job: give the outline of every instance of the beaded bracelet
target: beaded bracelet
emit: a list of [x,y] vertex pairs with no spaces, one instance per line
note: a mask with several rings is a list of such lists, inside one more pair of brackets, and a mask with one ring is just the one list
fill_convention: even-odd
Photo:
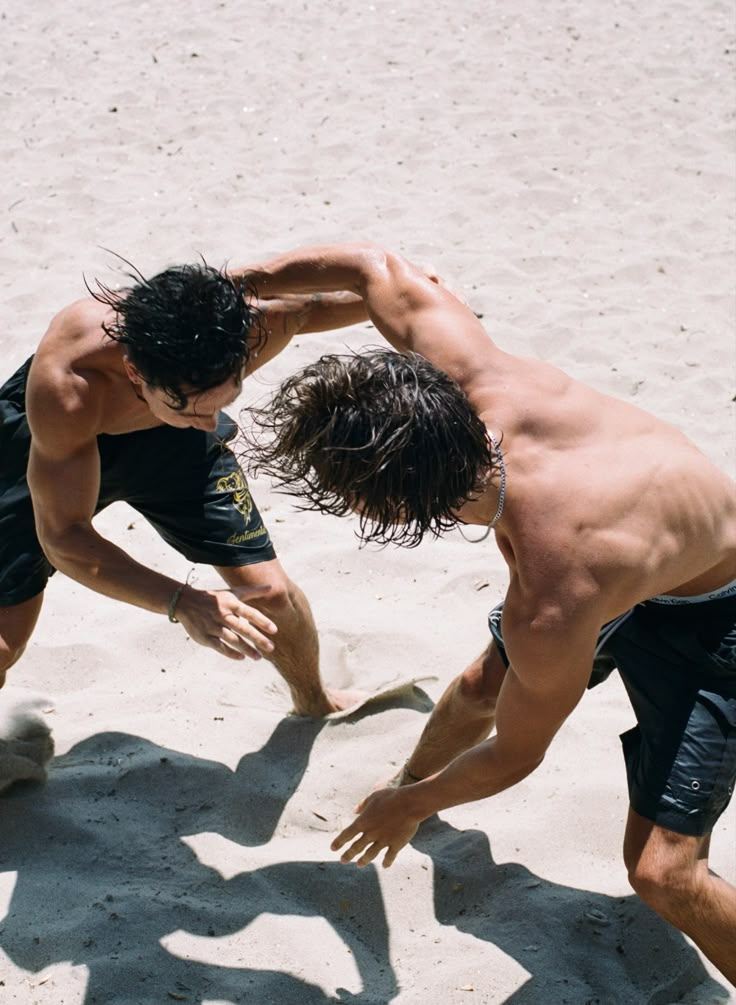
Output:
[[168,610],[168,619],[171,623],[178,624],[179,620],[175,616],[175,611],[184,588],[185,584],[181,584],[176,590],[172,596]]
[[197,578],[194,575],[196,567],[193,566],[187,575],[185,582],[176,589],[170,600],[168,611],[168,619],[171,623],[178,624],[179,620],[175,616],[175,611],[184,589],[192,583]]

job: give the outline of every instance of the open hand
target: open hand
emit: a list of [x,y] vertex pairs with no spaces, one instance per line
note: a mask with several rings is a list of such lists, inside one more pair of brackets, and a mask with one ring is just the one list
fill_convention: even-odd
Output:
[[256,660],[273,653],[274,645],[269,637],[277,632],[277,626],[265,615],[256,608],[245,603],[244,599],[267,595],[270,585],[217,590],[196,590],[187,586],[183,591],[176,609],[176,616],[192,639],[200,644],[214,649],[230,659],[241,660],[247,657]]
[[383,789],[368,796],[355,808],[358,815],[351,825],[345,828],[332,842],[331,849],[335,852],[352,840],[341,856],[341,861],[347,863],[357,858],[356,864],[361,867],[370,864],[386,848],[382,864],[385,868],[391,866],[400,850],[412,839],[422,819],[414,816],[408,810],[406,792],[400,789]]

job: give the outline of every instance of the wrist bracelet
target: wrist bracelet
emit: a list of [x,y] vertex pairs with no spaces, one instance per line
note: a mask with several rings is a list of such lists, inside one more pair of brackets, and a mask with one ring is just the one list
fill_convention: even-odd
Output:
[[180,585],[175,591],[170,600],[168,611],[168,618],[171,623],[178,624],[180,620],[175,617],[175,611],[184,589],[192,583],[196,579],[194,565],[187,575],[185,582]]
[[183,591],[186,584],[181,584],[176,590],[172,596],[168,610],[168,619],[171,623],[178,624],[179,620],[175,616],[175,611]]

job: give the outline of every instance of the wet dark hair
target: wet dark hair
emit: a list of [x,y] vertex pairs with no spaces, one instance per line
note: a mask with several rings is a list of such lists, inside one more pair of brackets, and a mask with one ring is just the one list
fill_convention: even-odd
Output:
[[250,302],[257,293],[246,280],[237,279],[202,262],[172,267],[148,280],[128,263],[133,272],[126,274],[133,284],[119,291],[114,291],[99,281],[89,291],[96,300],[112,308],[115,319],[102,325],[108,337],[125,346],[129,357],[147,384],[162,390],[183,409],[192,390],[205,391],[224,383],[230,378],[240,380],[251,351],[259,347],[265,338],[260,325],[260,312]]
[[485,428],[458,384],[418,354],[377,349],[350,355],[325,355],[284,381],[267,406],[249,409],[253,423],[245,432],[248,448],[244,463],[252,472],[271,475],[280,491],[301,498],[297,507],[342,516],[359,509],[361,541],[415,547],[427,532],[436,537],[459,523],[454,511],[481,492],[494,463],[494,453]]

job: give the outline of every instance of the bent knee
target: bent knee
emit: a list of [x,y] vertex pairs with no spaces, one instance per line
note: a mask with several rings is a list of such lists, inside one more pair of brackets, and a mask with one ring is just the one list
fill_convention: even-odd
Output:
[[480,665],[473,665],[462,673],[458,680],[458,695],[466,703],[473,708],[486,714],[492,714],[495,710],[498,694],[498,690]]
[[280,614],[296,607],[299,590],[284,576],[274,576],[265,581],[269,587],[268,592],[261,596],[251,599],[246,599],[246,603],[256,608],[271,617],[276,617]]
[[631,887],[646,904],[658,913],[674,922],[692,913],[700,887],[701,873],[701,865],[696,863],[682,864],[661,861],[656,863],[638,862],[629,869],[628,876]]

